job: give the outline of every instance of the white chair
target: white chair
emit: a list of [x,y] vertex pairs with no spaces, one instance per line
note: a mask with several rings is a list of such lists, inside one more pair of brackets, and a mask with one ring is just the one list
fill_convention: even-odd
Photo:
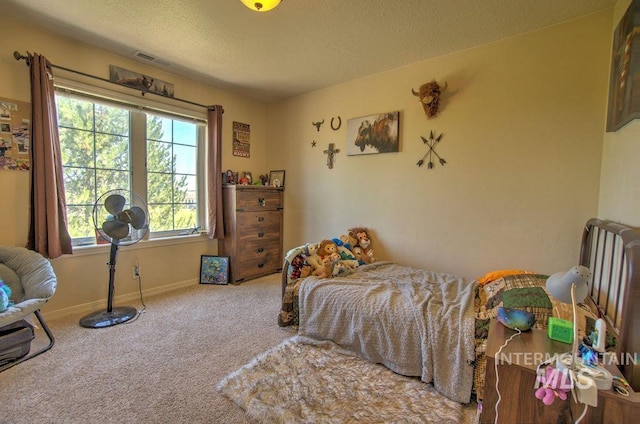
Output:
[[54,344],[54,338],[39,309],[54,295],[57,284],[57,278],[49,261],[37,252],[20,247],[12,247],[0,246],[0,278],[12,289],[12,300],[16,303],[0,314],[0,328],[14,323],[29,317],[33,312],[49,340],[49,344],[35,352],[14,360],[0,367],[1,372],[13,366],[39,355],[52,348]]

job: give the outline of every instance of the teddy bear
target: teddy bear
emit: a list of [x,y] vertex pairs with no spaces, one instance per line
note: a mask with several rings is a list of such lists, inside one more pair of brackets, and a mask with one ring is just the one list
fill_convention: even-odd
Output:
[[7,285],[0,279],[0,312],[4,311],[14,304],[10,299],[12,294],[10,287]]
[[546,405],[551,405],[557,397],[563,400],[567,399],[567,394],[571,389],[571,383],[567,373],[547,365],[544,375],[538,375],[537,379],[542,385],[535,391],[535,397],[541,400]]

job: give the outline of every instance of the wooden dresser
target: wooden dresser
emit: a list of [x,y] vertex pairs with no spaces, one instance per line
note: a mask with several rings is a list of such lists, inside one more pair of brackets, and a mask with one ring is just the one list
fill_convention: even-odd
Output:
[[225,238],[219,242],[219,256],[230,256],[230,282],[234,283],[281,271],[282,267],[283,225],[283,188],[278,188],[262,186],[223,185],[224,228]]

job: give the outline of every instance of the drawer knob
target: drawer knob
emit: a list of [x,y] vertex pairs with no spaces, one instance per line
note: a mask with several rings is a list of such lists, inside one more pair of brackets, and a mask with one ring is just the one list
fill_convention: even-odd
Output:
[[259,265],[258,263],[258,268],[260,268],[264,267],[264,264],[260,263]]
[[258,201],[261,206],[264,207],[266,206],[266,202],[264,198],[258,198]]
[[264,250],[264,248],[258,248],[257,251],[259,253],[263,252]]
[[264,217],[258,217],[258,221],[260,222],[264,221]]
[[263,231],[262,233],[261,231],[259,234],[258,232],[258,237],[263,237],[264,235]]

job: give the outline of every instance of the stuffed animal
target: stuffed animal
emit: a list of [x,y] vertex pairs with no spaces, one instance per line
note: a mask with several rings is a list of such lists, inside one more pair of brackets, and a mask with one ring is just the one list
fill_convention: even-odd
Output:
[[318,248],[318,244],[312,243],[307,243],[304,248],[304,254],[306,257],[306,262],[314,269],[322,267],[322,261],[320,257],[317,252]]
[[567,373],[547,365],[544,375],[538,375],[537,380],[543,385],[535,391],[535,397],[541,400],[546,405],[551,405],[557,397],[563,400],[567,399],[567,394],[571,389],[571,383]]
[[369,248],[371,241],[368,235],[368,230],[363,227],[355,227],[350,229],[349,230],[349,235],[357,240],[357,244],[356,245],[361,247],[365,249]]
[[374,253],[373,249],[369,249],[371,248],[367,249],[363,249],[364,255],[367,259],[366,258],[367,263],[372,263],[376,262],[376,258],[374,257]]
[[10,299],[12,294],[10,287],[7,285],[0,279],[0,312],[4,311],[14,304]]
[[317,253],[322,259],[329,256],[333,254],[338,254],[338,249],[336,243],[331,240],[324,239],[318,244]]
[[[351,238],[347,235],[343,235],[338,238],[331,239],[336,244],[342,265],[344,265],[349,268],[355,268],[359,266],[359,262],[346,243],[343,242],[343,238]],[[351,244],[348,245],[351,246]]]
[[361,265],[370,264],[375,262],[376,260],[373,254],[373,249],[364,249],[359,246],[355,246],[354,251],[355,255]]
[[305,278],[309,276],[313,271],[313,267],[308,264],[305,263],[302,267],[300,271],[300,278]]
[[315,269],[312,273],[312,275],[317,276],[320,278],[327,278],[332,276],[332,260],[330,256],[326,256],[322,259],[321,266],[321,267]]
[[289,266],[290,272],[289,274],[292,280],[296,279],[301,278],[302,270],[305,264],[305,260],[303,255],[299,254],[294,257],[291,262]]

